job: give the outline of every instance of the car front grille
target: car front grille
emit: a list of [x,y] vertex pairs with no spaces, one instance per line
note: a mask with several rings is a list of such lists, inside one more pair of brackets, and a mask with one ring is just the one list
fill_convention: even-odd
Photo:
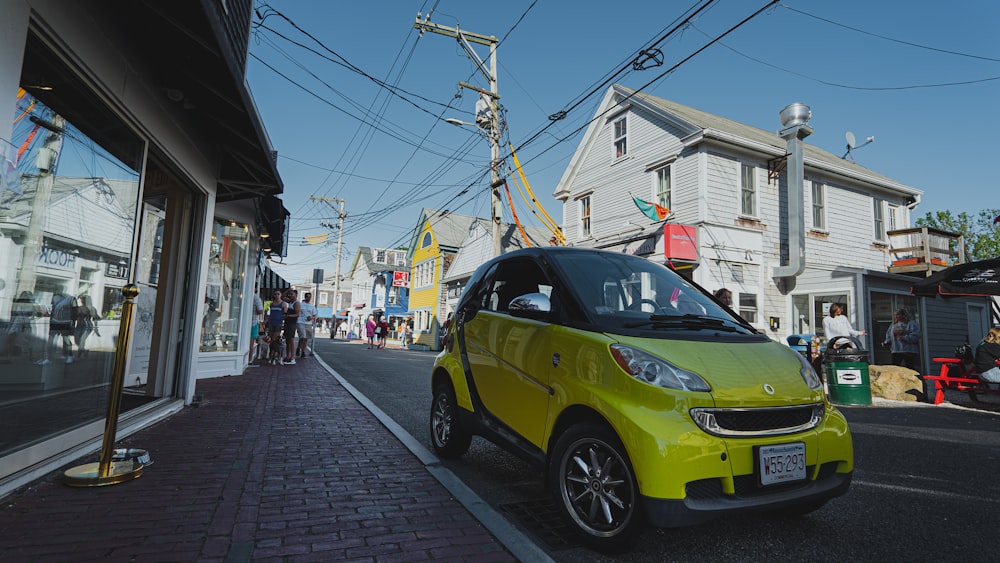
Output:
[[736,437],[753,437],[782,435],[800,432],[816,427],[822,420],[825,410],[823,403],[786,407],[756,408],[697,408],[690,411],[693,420],[703,430],[715,436]]

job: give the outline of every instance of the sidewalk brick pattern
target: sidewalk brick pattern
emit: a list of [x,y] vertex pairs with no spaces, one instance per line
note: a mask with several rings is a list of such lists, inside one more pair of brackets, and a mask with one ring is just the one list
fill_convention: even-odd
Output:
[[[4,499],[0,511],[0,552],[6,561],[373,561],[474,560],[478,563],[515,560],[503,546],[448,493],[385,427],[316,362],[306,360],[296,365],[253,368],[244,376],[202,380],[196,385],[205,402],[201,408],[189,408],[117,445],[148,450],[153,462],[140,478],[122,484],[95,488],[72,488],[61,484],[61,470]],[[65,467],[97,460],[94,455]]]

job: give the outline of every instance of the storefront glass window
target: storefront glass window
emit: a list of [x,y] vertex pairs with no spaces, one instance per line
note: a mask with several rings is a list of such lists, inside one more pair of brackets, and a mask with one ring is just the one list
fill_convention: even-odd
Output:
[[231,221],[217,219],[213,226],[209,256],[208,279],[204,295],[201,348],[201,352],[229,352],[236,351],[241,330],[241,315],[243,299],[242,291],[247,262],[248,226]]
[[0,457],[87,423],[105,418],[121,308],[121,288],[128,282],[135,230],[144,143],[85,87],[66,66],[33,36],[29,36],[20,89],[12,116],[11,139],[0,138],[0,363]]

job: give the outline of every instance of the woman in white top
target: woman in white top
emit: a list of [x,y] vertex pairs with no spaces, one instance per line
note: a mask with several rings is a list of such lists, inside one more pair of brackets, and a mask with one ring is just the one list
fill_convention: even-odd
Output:
[[829,309],[829,315],[823,319],[824,334],[828,342],[834,338],[840,336],[848,337],[855,336],[866,336],[866,330],[857,331],[851,325],[849,319],[843,315],[843,307],[836,303],[832,303]]

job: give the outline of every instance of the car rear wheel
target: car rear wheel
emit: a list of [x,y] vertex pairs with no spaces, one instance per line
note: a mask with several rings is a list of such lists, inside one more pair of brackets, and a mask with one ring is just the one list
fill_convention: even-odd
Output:
[[606,552],[616,552],[632,546],[636,536],[643,527],[639,492],[634,472],[624,447],[614,432],[600,425],[585,423],[571,427],[556,442],[550,466],[550,483],[557,506],[571,524],[582,542],[592,548]]
[[430,426],[431,440],[434,450],[441,456],[447,458],[459,457],[467,451],[471,443],[471,434],[463,429],[460,418],[454,391],[450,385],[440,385],[435,388],[430,415]]

